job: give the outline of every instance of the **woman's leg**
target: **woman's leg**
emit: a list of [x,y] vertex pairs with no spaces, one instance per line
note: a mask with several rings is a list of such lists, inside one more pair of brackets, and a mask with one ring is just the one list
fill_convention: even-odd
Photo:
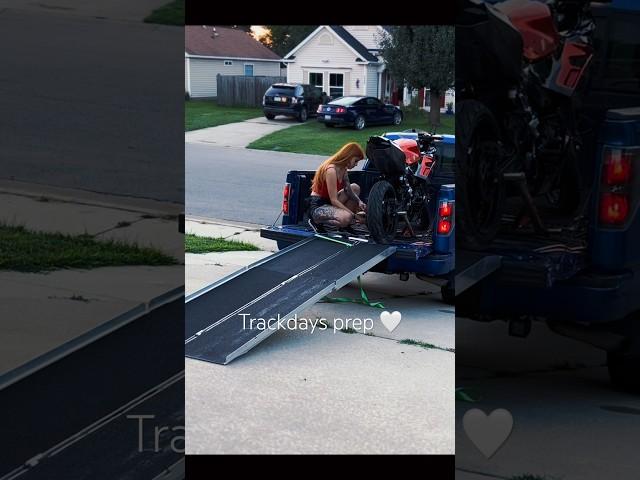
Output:
[[313,210],[312,217],[314,223],[336,228],[342,228],[348,226],[351,222],[352,216],[349,212],[331,205],[323,205]]

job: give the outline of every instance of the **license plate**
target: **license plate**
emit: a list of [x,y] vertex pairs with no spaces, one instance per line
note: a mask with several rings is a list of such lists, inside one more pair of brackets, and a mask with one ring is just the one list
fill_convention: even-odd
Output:
[[324,116],[325,120],[331,120],[331,115],[326,115]]
[[281,97],[278,96],[274,97],[274,101],[279,102],[285,100]]

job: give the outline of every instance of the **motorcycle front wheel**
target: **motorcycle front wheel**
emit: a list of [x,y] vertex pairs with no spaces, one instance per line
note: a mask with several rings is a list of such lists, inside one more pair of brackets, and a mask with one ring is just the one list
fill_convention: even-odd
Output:
[[504,200],[504,183],[500,170],[500,157],[501,153],[499,128],[491,112],[480,102],[473,100],[466,100],[459,103],[456,121],[456,200],[457,206],[456,219],[458,230],[456,240],[460,246],[473,249],[479,249],[488,245],[498,233]]
[[398,201],[393,187],[387,180],[381,180],[374,184],[369,194],[367,205],[367,226],[370,233],[375,242],[381,244],[390,244],[394,240],[396,233],[398,221],[397,213],[398,205]]

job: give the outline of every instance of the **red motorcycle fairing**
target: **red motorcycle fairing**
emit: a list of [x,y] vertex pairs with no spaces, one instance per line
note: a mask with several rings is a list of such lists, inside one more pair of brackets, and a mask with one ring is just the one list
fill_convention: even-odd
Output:
[[557,30],[550,8],[546,4],[528,0],[507,0],[494,6],[507,16],[513,25],[521,34],[523,41],[523,55],[530,64],[552,55],[557,49],[560,43],[560,36]]
[[593,56],[593,48],[589,45],[577,41],[567,40],[564,45],[559,59],[554,59],[551,71],[544,84],[545,87],[558,93],[569,96],[573,94],[585,72]]
[[407,139],[398,139],[393,142],[402,150],[405,155],[405,160],[406,164],[415,168],[417,163],[420,162],[419,170],[418,168],[415,173],[426,178],[429,174],[434,160],[431,155],[421,155],[419,146],[417,140]]

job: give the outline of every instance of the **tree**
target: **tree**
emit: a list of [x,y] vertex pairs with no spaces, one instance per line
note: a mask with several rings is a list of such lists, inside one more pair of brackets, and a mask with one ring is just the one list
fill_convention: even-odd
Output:
[[399,84],[405,84],[410,88],[421,88],[426,87],[430,89],[430,103],[431,107],[430,122],[432,127],[440,126],[440,98],[454,82],[455,54],[455,37],[453,26],[434,25],[424,25],[422,26],[401,26],[391,27],[391,34],[385,34],[381,41],[381,52],[390,74]]
[[290,26],[288,25],[264,25],[269,31],[261,41],[276,53],[282,57],[292,50],[319,26],[307,25]]

